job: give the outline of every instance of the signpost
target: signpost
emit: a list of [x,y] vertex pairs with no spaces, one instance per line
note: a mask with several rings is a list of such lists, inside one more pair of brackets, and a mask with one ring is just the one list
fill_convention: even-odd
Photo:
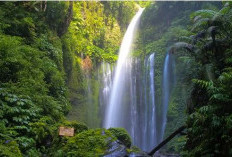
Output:
[[60,127],[59,130],[59,135],[62,136],[74,136],[74,128]]

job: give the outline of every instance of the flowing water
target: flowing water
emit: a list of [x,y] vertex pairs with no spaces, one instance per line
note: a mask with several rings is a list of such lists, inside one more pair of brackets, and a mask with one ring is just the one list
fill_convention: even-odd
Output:
[[118,59],[115,73],[113,81],[112,91],[111,92],[109,105],[107,108],[106,116],[104,126],[105,128],[116,127],[123,127],[122,122],[126,120],[122,117],[125,116],[121,114],[125,108],[127,106],[123,106],[123,101],[122,97],[125,96],[123,92],[125,86],[125,75],[127,71],[130,71],[130,65],[127,61],[128,56],[131,51],[133,41],[134,37],[140,17],[144,9],[140,8],[139,10],[133,18],[127,29],[126,33],[125,34],[121,45]]
[[145,66],[144,83],[144,104],[145,109],[143,110],[144,112],[144,121],[143,125],[145,125],[142,127],[144,131],[143,132],[143,142],[142,149],[145,150],[151,150],[156,144],[157,146],[157,126],[156,117],[155,89],[155,79],[154,81],[155,75],[154,76],[155,71],[154,66],[155,65],[154,60],[155,62],[155,53],[152,53],[146,61],[145,59]]
[[112,87],[113,71],[114,66],[108,63],[104,62],[103,62],[100,67],[99,71],[98,72],[98,79],[100,84],[99,93],[99,100],[100,114],[103,116],[100,118],[104,119],[105,111],[105,107],[106,109],[108,102],[109,104],[110,92]]
[[167,53],[166,57],[165,58],[163,73],[162,88],[162,112],[161,117],[162,115],[161,122],[161,133],[159,141],[160,143],[163,140],[165,129],[166,124],[167,120],[167,116],[168,106],[170,98],[171,90],[173,85],[175,81],[174,68],[175,70],[175,64],[173,55],[171,53]]
[[106,109],[106,113],[104,125],[105,128],[116,127],[122,127],[127,129],[131,136],[134,145],[138,146],[144,150],[148,151],[154,147],[157,143],[157,129],[156,116],[155,93],[154,71],[155,53],[151,54],[145,61],[145,73],[141,70],[142,66],[141,61],[138,59],[131,57],[130,54],[132,50],[133,39],[136,31],[136,26],[143,11],[143,9],[140,9],[133,19],[128,28],[124,37],[120,48],[119,57],[116,68],[113,81],[113,85],[111,89],[110,98],[109,103]]

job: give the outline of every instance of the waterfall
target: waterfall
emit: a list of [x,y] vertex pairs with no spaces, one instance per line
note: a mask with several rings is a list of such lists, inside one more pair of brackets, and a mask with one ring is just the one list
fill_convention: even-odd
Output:
[[143,129],[142,149],[148,151],[152,149],[153,147],[157,145],[157,129],[156,114],[155,95],[155,83],[154,79],[155,75],[154,76],[155,68],[154,70],[155,53],[152,53],[145,61],[145,65],[144,65],[146,69],[145,68],[144,81],[144,108],[143,112],[144,112],[143,116],[144,122],[143,120],[143,125],[142,129]]
[[120,49],[119,55],[116,68],[115,74],[114,76],[112,89],[110,94],[110,98],[109,105],[107,109],[104,126],[105,128],[116,127],[121,127],[125,126],[123,122],[128,120],[124,119],[123,116],[124,108],[126,111],[126,106],[123,106],[122,100],[123,95],[123,91],[125,86],[125,75],[127,70],[129,70],[126,66],[128,56],[131,51],[132,46],[135,32],[137,28],[138,27],[136,27],[139,21],[141,15],[144,9],[140,8],[139,10],[133,18],[131,22],[128,27],[123,39]]
[[[144,9],[140,9],[134,17],[129,25],[122,42],[116,67],[115,67],[114,75],[112,75],[112,69],[107,70],[103,70],[103,81],[100,96],[100,104],[104,110],[103,127],[107,128],[114,127],[121,127],[126,129],[129,133],[132,139],[132,143],[145,151],[149,151],[157,145],[163,139],[166,123],[166,119],[169,100],[174,79],[174,60],[171,54],[167,54],[164,65],[162,87],[162,108],[156,106],[155,91],[155,53],[153,53],[144,60],[144,68],[140,59],[131,57],[130,55],[132,48],[133,41],[139,19]],[[103,69],[108,68],[104,64]]]
[[105,108],[106,108],[108,103],[109,103],[110,92],[112,87],[112,83],[113,75],[112,73],[113,69],[113,65],[105,62],[103,62],[100,66],[98,74],[98,78],[100,86],[99,91],[99,100],[100,114],[103,116],[100,118],[104,119],[105,112]]
[[167,54],[165,58],[163,73],[162,88],[162,106],[161,129],[161,133],[159,141],[160,143],[163,140],[165,129],[166,124],[167,120],[167,114],[169,102],[171,91],[173,85],[175,80],[174,69],[175,66],[174,57],[171,53],[167,53]]

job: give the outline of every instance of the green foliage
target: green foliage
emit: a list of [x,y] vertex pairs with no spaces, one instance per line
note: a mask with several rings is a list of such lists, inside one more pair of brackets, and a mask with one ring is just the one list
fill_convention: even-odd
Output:
[[31,130],[30,134],[32,134],[33,135],[35,140],[37,141],[38,145],[45,145],[46,140],[51,136],[57,131],[57,127],[53,125],[55,122],[51,117],[47,117],[45,116],[41,118],[37,121],[29,124],[32,129]]
[[46,20],[50,27],[55,30],[58,31],[59,27],[61,27],[62,22],[66,19],[65,18],[68,8],[68,3],[64,2],[48,2],[46,11],[45,15],[46,13]]
[[2,133],[6,135],[2,136],[1,140],[9,140],[11,141],[13,137],[17,142],[21,151],[24,152],[35,146],[35,141],[34,139],[27,136],[28,135],[29,135],[31,131],[31,126],[30,128],[29,123],[36,121],[40,116],[39,113],[41,110],[34,105],[30,98],[22,98],[22,96],[18,96],[13,94],[8,93],[6,89],[0,89],[0,97],[1,107],[0,107],[2,112],[1,114],[2,124],[5,129],[1,130],[1,134]]
[[28,126],[29,122],[36,120],[39,116],[39,108],[36,108],[29,98],[21,98],[15,95],[9,93],[4,89],[0,89],[0,94],[1,112],[2,110],[1,115],[2,120],[6,125],[7,126],[16,128],[14,129],[18,129],[22,132],[23,130],[27,132],[28,131],[26,127],[22,127],[27,124]]
[[130,136],[129,135],[125,129],[123,128],[109,128],[111,129],[107,129],[120,141],[128,148],[130,148],[132,143],[131,140]]
[[6,142],[2,144],[1,142],[0,147],[0,156],[7,157],[17,157],[15,156],[19,157],[22,157],[22,155],[16,142],[14,141],[6,141]]
[[[217,12],[216,11],[204,9],[205,10],[199,10],[194,12],[190,15],[190,19],[193,19],[197,17],[198,16],[200,16],[202,18],[210,18],[214,16]],[[196,21],[195,19],[194,21]]]
[[2,60],[0,61],[1,73],[0,82],[5,84],[3,85],[16,93],[18,93],[30,96],[32,99],[32,101],[37,101],[37,104],[41,105],[41,106],[45,111],[46,107],[43,108],[42,103],[49,101],[50,104],[57,104],[52,97],[45,96],[49,90],[50,95],[55,97],[63,105],[52,105],[57,107],[62,106],[64,112],[68,110],[68,103],[66,99],[66,89],[63,77],[61,73],[57,68],[56,64],[52,60],[47,58],[43,52],[37,49],[30,46],[24,44],[21,38],[2,35],[0,41],[1,44],[0,49],[1,49],[0,53]]
[[[69,50],[75,51],[71,53],[84,54],[85,56],[89,56],[93,59],[98,62],[105,60],[110,62],[114,62],[117,59],[115,55],[117,53],[122,35],[121,30],[126,28],[126,26],[132,17],[134,12],[134,4],[130,2],[123,3],[121,2],[102,2],[103,4],[96,2],[75,2],[73,8],[73,19],[68,30],[68,33],[64,36],[64,40],[70,43],[66,43],[70,46]],[[65,39],[69,39],[68,41]]]
[[[94,84],[93,103],[96,111],[92,112],[94,117],[98,117],[98,84],[93,81],[95,74],[93,70],[102,61],[115,62],[117,59],[117,52],[119,48],[123,33],[128,25],[136,10],[135,2],[41,2],[4,2],[0,4],[0,87],[0,118],[2,119],[0,123],[0,156],[55,156],[64,156],[78,153],[82,156],[86,156],[85,151],[89,149],[89,156],[96,154],[104,154],[107,148],[108,143],[117,139],[110,131],[102,129],[92,130],[88,130],[87,126],[78,122],[69,122],[64,120],[64,117],[68,112],[70,108],[69,101],[78,107],[79,113],[76,117],[81,120],[85,117],[83,111],[87,112],[86,103],[87,99],[85,95],[87,91],[86,79],[88,74],[89,81]],[[59,126],[75,127],[75,137],[62,137],[58,135],[58,130]],[[120,129],[117,136],[129,146],[131,143],[127,134]],[[91,64],[88,69],[83,68],[85,65],[86,57]],[[68,30],[64,35],[62,31],[67,24]],[[99,125],[100,121],[98,118],[98,123],[93,125]],[[69,15],[71,9],[73,16]],[[69,26],[68,17],[71,22]],[[73,143],[78,144],[73,147]]]
[[[232,78],[231,71],[231,65],[230,61],[231,57],[231,45],[227,42],[231,41],[231,32],[226,31],[231,29],[231,6],[227,2],[224,7],[219,11],[211,10],[200,10],[194,13],[190,16],[194,23],[190,28],[193,34],[192,40],[188,41],[192,44],[193,48],[191,54],[195,59],[196,62],[201,66],[198,71],[195,71],[195,79],[191,80],[195,83],[190,99],[193,106],[191,113],[188,117],[187,124],[187,141],[185,145],[185,151],[183,155],[188,156],[231,156],[231,135],[230,137],[231,129],[230,119],[232,113],[232,109],[230,105],[232,100],[231,89]],[[203,96],[200,92],[205,91]],[[187,47],[183,45],[179,47]]]
[[[213,80],[215,77],[214,73],[215,68],[214,63],[218,61],[215,57],[213,64],[207,60],[214,57],[212,52],[201,51],[198,47],[205,45],[205,51],[212,45],[212,41],[209,42],[213,37],[216,41],[220,34],[214,38],[214,33],[218,31],[218,28],[221,23],[221,13],[216,13],[221,4],[216,2],[156,2],[156,3],[149,5],[145,10],[142,16],[141,23],[140,38],[138,42],[138,49],[136,53],[140,58],[144,58],[151,53],[156,52],[155,66],[156,100],[157,110],[160,111],[162,102],[161,97],[162,89],[161,84],[164,59],[167,52],[175,54],[176,65],[176,79],[175,86],[172,90],[170,100],[167,118],[167,124],[165,132],[165,136],[169,135],[179,127],[185,124],[186,118],[185,111],[193,113],[193,108],[198,105],[196,102],[207,102],[209,93],[207,89],[199,89],[200,86],[206,86],[204,85],[194,84],[191,79],[203,80],[203,78],[209,78]],[[161,152],[180,153],[186,145],[186,141],[188,141],[188,136],[181,136],[174,139],[161,149]],[[220,12],[228,12],[227,8]],[[209,82],[212,80],[204,80],[207,82],[200,82],[203,83]],[[190,22],[194,20],[194,24]],[[210,27],[216,25],[218,27]],[[203,60],[206,64],[202,64]],[[212,17],[216,20],[211,20]],[[218,66],[221,63],[217,63]],[[193,143],[197,143],[194,140]],[[202,38],[207,40],[202,40]]]
[[1,10],[0,37],[0,83],[1,87],[0,92],[0,105],[1,110],[0,115],[1,119],[0,140],[3,144],[1,148],[5,150],[5,146],[4,142],[10,140],[18,143],[17,149],[18,147],[24,155],[31,156],[41,156],[41,152],[47,154],[47,148],[50,136],[53,137],[57,128],[56,124],[67,112],[69,108],[69,104],[67,94],[67,88],[65,82],[65,76],[63,70],[63,56],[61,40],[56,35],[55,31],[49,29],[48,25],[43,18],[38,18],[45,13],[43,13],[36,9],[39,7],[38,3],[30,2],[5,2],[0,5]]

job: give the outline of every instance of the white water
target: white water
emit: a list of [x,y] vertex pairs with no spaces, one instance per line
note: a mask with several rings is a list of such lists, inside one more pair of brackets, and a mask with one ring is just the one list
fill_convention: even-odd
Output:
[[142,149],[148,151],[150,151],[153,147],[157,145],[157,128],[156,113],[155,94],[155,67],[154,69],[155,61],[155,53],[154,53],[149,56],[145,63],[145,73],[144,78],[145,76],[144,83],[144,107],[145,109],[143,110],[144,114],[143,120],[144,119],[142,130],[143,129]]
[[160,143],[163,140],[165,129],[167,121],[167,114],[169,102],[172,86],[174,82],[175,77],[174,72],[174,61],[173,56],[169,53],[168,52],[165,58],[163,73],[162,93],[162,107],[161,130],[161,135],[159,141]]
[[109,105],[107,108],[105,120],[104,125],[105,128],[116,127],[124,127],[120,124],[123,124],[121,123],[127,119],[123,119],[123,117],[121,113],[124,107],[121,102],[121,98],[123,93],[122,91],[124,86],[125,86],[125,81],[126,66],[126,61],[128,56],[131,51],[132,46],[134,37],[137,27],[136,27],[139,21],[141,15],[144,9],[141,8],[136,14],[129,25],[125,34],[120,48],[119,57],[117,62],[116,71],[114,76],[112,90],[110,96],[110,100]]
[[150,143],[149,146],[156,146],[157,142],[156,124],[156,114],[155,97],[155,91],[154,74],[154,52],[151,56],[150,54],[149,60],[148,60],[150,65],[150,69],[149,73],[150,79],[149,77],[150,81],[150,86],[149,97],[151,101],[149,104],[147,104],[145,105],[149,105],[149,110],[151,110],[151,113],[149,117],[150,117],[151,121],[149,121],[149,126],[150,132],[149,130],[150,138],[154,140],[149,140]]

